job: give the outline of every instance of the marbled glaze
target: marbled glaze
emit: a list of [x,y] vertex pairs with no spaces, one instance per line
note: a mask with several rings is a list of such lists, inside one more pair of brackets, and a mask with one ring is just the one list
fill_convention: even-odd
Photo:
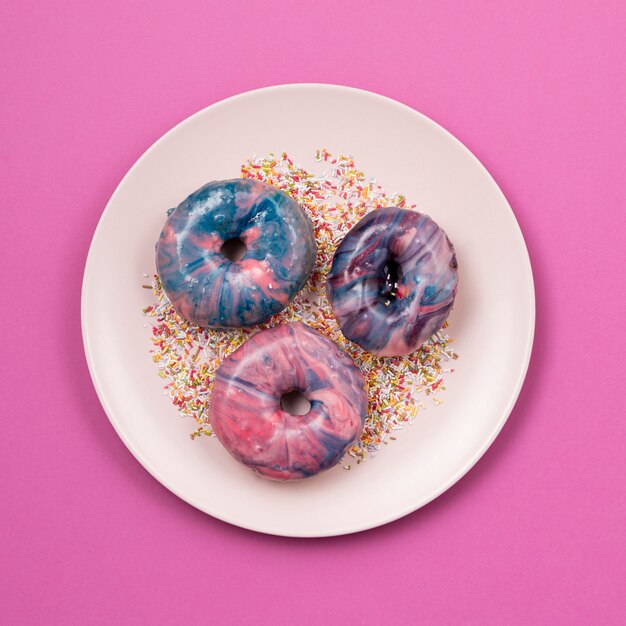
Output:
[[[334,466],[358,437],[366,419],[368,404],[365,379],[352,359],[333,342],[300,321],[260,331],[224,360],[217,372],[213,390],[209,416],[214,432],[232,456],[264,477],[276,480],[290,480],[308,477]],[[307,415],[293,415],[281,409],[281,395],[297,389],[309,400],[311,407]]]
[[[413,353],[434,333],[440,329],[452,309],[457,287],[457,263],[454,249],[444,231],[429,217],[416,211],[390,207],[372,211],[348,232],[335,253],[327,281],[327,292],[335,315],[345,337],[367,350],[382,356],[399,356]],[[389,267],[398,268],[392,272],[394,276],[389,284]]]
[[[244,179],[210,182],[192,194],[174,209],[168,217],[156,247],[156,267],[165,291],[176,310],[185,318],[205,327],[238,327],[258,324],[283,309],[304,285],[314,265],[316,248],[311,222],[299,205],[283,192],[265,183]],[[232,262],[219,251],[226,240],[240,238],[248,249],[241,260]]]

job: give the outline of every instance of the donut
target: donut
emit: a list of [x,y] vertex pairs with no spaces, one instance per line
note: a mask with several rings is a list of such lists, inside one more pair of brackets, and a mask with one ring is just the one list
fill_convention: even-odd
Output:
[[[179,315],[203,327],[229,328],[249,326],[262,322],[283,309],[304,285],[313,268],[316,256],[316,246],[311,222],[299,205],[282,191],[265,183],[246,179],[210,182],[193,193],[170,212],[156,246],[156,268],[166,294]],[[233,242],[245,247],[245,253],[241,259],[228,253],[227,248]]]
[[[333,467],[360,435],[367,415],[368,401],[365,381],[360,370],[348,355],[332,341],[301,322],[292,322],[258,332],[224,360],[216,373],[208,418],[217,437],[232,456],[262,477],[282,481],[306,478]],[[311,404],[306,415],[293,415],[282,408],[281,398],[293,391],[301,392]]]
[[335,316],[344,336],[364,349],[381,356],[402,356],[412,353],[441,328],[452,308],[456,294],[458,277],[455,250],[445,232],[428,216],[416,211],[392,207],[376,209],[365,216],[346,235],[336,250],[326,284],[326,291]]

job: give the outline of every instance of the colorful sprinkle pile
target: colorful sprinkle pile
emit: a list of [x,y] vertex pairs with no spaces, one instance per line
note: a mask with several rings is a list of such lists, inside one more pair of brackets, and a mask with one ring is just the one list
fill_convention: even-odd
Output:
[[[152,357],[165,384],[165,392],[183,417],[192,417],[198,425],[190,436],[213,435],[207,417],[213,378],[222,360],[241,345],[253,332],[289,321],[302,321],[331,338],[352,356],[361,369],[369,385],[370,406],[368,418],[359,442],[347,452],[358,464],[375,455],[382,445],[395,438],[392,433],[413,420],[419,410],[427,408],[423,398],[430,397],[437,405],[443,401],[437,395],[444,390],[444,375],[455,370],[448,366],[457,356],[451,347],[452,341],[444,330],[437,333],[417,352],[405,357],[380,357],[364,351],[344,338],[335,320],[325,295],[325,277],[330,268],[334,251],[346,233],[368,212],[387,206],[414,208],[401,194],[388,195],[378,183],[357,169],[352,156],[333,157],[327,150],[318,150],[315,155],[317,161],[327,164],[328,170],[323,175],[313,175],[295,164],[287,154],[250,159],[241,168],[242,177],[266,182],[286,192],[306,209],[313,223],[318,249],[317,262],[308,283],[287,308],[265,323],[253,328],[229,330],[204,329],[182,319],[171,306],[156,275],[144,288],[153,290],[156,301],[142,310],[152,323]],[[352,468],[349,461],[343,468]]]

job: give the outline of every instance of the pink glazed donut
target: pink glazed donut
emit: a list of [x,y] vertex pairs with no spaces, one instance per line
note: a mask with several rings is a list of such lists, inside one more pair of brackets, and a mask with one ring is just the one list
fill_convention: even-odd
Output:
[[[216,374],[209,416],[215,434],[232,456],[264,478],[283,481],[307,478],[334,466],[358,437],[366,419],[368,404],[365,380],[353,360],[332,341],[301,322],[294,322],[258,332],[224,360]],[[312,405],[306,415],[292,415],[281,407],[281,396],[298,390]]]

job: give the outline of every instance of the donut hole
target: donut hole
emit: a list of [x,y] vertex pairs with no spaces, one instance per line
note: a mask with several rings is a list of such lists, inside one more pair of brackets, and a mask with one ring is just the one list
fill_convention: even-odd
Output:
[[242,259],[245,255],[247,251],[247,248],[244,241],[238,237],[225,240],[220,249],[221,254],[227,259],[232,262],[236,262]]
[[403,274],[401,264],[397,262],[394,258],[390,257],[385,263],[382,270],[380,290],[380,298],[386,306],[396,302],[398,285],[402,282]]
[[280,403],[282,410],[292,415],[301,416],[308,414],[311,408],[311,402],[298,390],[292,390],[281,395]]

